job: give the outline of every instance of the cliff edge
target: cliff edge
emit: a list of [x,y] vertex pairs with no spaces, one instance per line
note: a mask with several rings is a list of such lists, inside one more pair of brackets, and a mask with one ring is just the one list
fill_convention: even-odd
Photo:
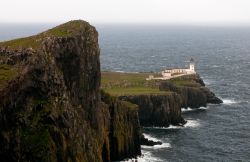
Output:
[[34,36],[9,41],[0,43],[0,136],[0,161],[35,161],[52,162],[59,161],[106,162],[140,155],[140,138],[141,134],[137,111],[137,107],[131,104],[127,104],[116,99],[108,100],[105,94],[101,98],[100,87],[100,81],[101,77],[99,56],[100,52],[98,44],[98,34],[95,28],[85,21],[78,20],[66,23]]
[[158,74],[152,73],[129,73],[107,72],[102,72],[102,81],[101,85],[104,90],[113,95],[118,97],[121,100],[128,101],[135,104],[139,105],[139,117],[141,126],[158,126],[160,127],[172,125],[183,125],[187,122],[183,118],[181,112],[181,108],[193,108],[206,107],[208,103],[215,104],[219,104],[223,102],[212,92],[206,87],[203,81],[198,74],[184,76],[167,80],[145,80],[150,74],[155,76]]

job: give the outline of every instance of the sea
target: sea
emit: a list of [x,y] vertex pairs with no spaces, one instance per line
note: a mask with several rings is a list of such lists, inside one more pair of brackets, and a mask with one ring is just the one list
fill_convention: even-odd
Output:
[[[196,64],[196,70],[204,81],[207,87],[223,100],[223,104],[217,105],[210,105],[196,109],[182,109],[183,116],[188,123],[183,127],[172,126],[168,127],[147,127],[143,128],[143,134],[148,138],[155,141],[160,141],[164,144],[150,147],[146,146],[142,146],[142,156],[135,159],[128,159],[124,161],[132,162],[136,160],[139,162],[232,162],[250,162],[250,27],[244,26],[225,26],[159,25],[105,24],[95,24],[99,34],[99,43],[101,51],[101,70],[106,71],[135,72],[158,72],[166,68],[186,67],[192,57]],[[31,35],[53,27],[56,24],[0,24],[0,41]]]

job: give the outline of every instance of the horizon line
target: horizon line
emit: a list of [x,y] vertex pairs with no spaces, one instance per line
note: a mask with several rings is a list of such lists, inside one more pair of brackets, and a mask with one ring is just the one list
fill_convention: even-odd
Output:
[[[170,23],[162,22],[164,23],[158,22],[92,22],[84,20],[92,25],[129,25],[148,26],[181,26],[200,27],[248,27],[250,26],[250,22],[248,23]],[[41,24],[48,25],[58,25],[63,24],[67,22],[72,21],[70,20],[67,21],[50,21],[42,22],[44,21],[38,22],[33,21],[35,22],[29,21],[25,22],[0,22],[1,25],[17,25],[15,24],[22,25],[43,25]],[[82,19],[77,19],[80,20]]]

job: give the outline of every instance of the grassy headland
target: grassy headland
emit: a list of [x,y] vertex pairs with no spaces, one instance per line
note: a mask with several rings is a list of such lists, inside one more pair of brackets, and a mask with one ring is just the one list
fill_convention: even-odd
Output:
[[147,81],[146,78],[150,75],[152,75],[152,73],[130,73],[110,72],[102,72],[101,85],[102,89],[112,95],[118,95],[116,96],[123,95],[127,95],[132,94],[130,95],[141,94],[148,94],[167,93],[165,92],[160,91],[157,85],[157,81],[153,80]]
[[[159,90],[159,86],[160,82],[165,82],[161,80],[145,80],[147,79],[149,75],[153,75],[157,77],[161,74],[155,73],[130,73],[110,72],[102,72],[101,85],[102,89],[112,95],[120,96],[123,95],[131,95],[152,94],[158,94],[169,93],[166,91],[161,91]],[[172,83],[177,86],[185,86],[194,87],[199,85],[193,80],[193,76],[183,76],[185,77],[174,78],[167,81]]]
[[[18,70],[21,70],[21,65],[19,68],[18,64],[18,62],[11,64],[7,63],[7,60],[13,60],[9,57],[12,55],[16,56],[17,58],[21,58],[23,56],[18,56],[20,53],[19,49],[23,49],[32,48],[34,49],[34,54],[36,53],[35,50],[39,49],[42,45],[45,38],[52,37],[58,37],[62,38],[71,37],[78,35],[84,32],[86,36],[87,34],[85,33],[90,33],[89,30],[91,29],[89,23],[86,22],[81,20],[74,20],[58,26],[41,33],[29,37],[21,38],[3,42],[0,42],[0,49],[5,49],[0,54],[0,89],[7,85],[8,81],[9,81],[15,78],[18,74]],[[7,52],[5,50],[7,47],[8,51],[13,51],[13,54],[10,54]],[[19,51],[17,52],[14,51]]]
[[69,37],[78,33],[79,33],[80,29],[81,31],[85,31],[88,30],[89,26],[87,23],[80,20],[74,20],[76,21],[71,21],[67,23],[63,24],[49,30],[36,35],[24,38],[21,38],[3,42],[0,42],[0,47],[7,47],[11,49],[24,48],[30,48],[37,49],[41,44],[44,38],[49,37]]

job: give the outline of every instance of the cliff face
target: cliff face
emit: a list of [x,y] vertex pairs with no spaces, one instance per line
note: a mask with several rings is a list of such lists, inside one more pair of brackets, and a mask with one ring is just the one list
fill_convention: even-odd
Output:
[[[215,94],[208,89],[205,85],[203,81],[199,76],[200,75],[189,75],[191,76],[186,76],[178,78],[179,79],[173,82],[169,81],[167,81],[161,82],[159,87],[161,91],[170,91],[175,92],[180,95],[181,99],[181,107],[186,108],[188,107],[193,108],[206,107],[208,103],[214,104],[218,104],[222,103],[222,100],[215,96]],[[180,82],[183,84],[174,84],[174,82]],[[188,80],[187,84],[183,81],[185,81]]]
[[[130,110],[130,106],[122,104],[116,100],[104,103],[101,100],[100,89],[100,69],[98,39],[98,34],[94,27],[83,21],[72,21],[35,36],[6,42],[0,43],[0,75],[0,146],[0,161],[72,161],[97,162],[134,156],[140,153],[140,147],[138,143],[140,135],[139,125],[136,108]],[[122,125],[125,130],[119,127]]]
[[181,108],[189,108],[187,107],[193,108],[206,107],[208,103],[218,104],[223,102],[218,98],[209,89],[205,87],[203,80],[197,75],[189,75],[191,76],[186,76],[178,78],[174,80],[160,81],[158,83],[160,91],[167,93],[150,94],[140,95],[123,95],[119,96],[120,99],[131,102],[139,106],[139,112],[140,124],[143,126],[169,126],[170,124],[175,125],[181,125],[185,124],[185,120],[181,117]]
[[175,93],[168,93],[164,94],[156,94],[140,95],[136,95],[120,96],[119,98],[122,100],[128,101],[132,103],[136,104],[140,107],[139,112],[140,120],[140,124],[143,126],[169,126],[169,124],[177,125],[181,125],[185,123],[185,122],[181,115],[181,97]]
[[110,155],[112,161],[116,161],[121,160],[125,158],[131,158],[136,156],[134,155],[141,155],[140,139],[141,135],[138,113],[138,106],[125,101],[121,101],[116,97],[112,97],[106,93],[102,91],[102,100],[106,105],[109,109],[111,118],[109,135]]

